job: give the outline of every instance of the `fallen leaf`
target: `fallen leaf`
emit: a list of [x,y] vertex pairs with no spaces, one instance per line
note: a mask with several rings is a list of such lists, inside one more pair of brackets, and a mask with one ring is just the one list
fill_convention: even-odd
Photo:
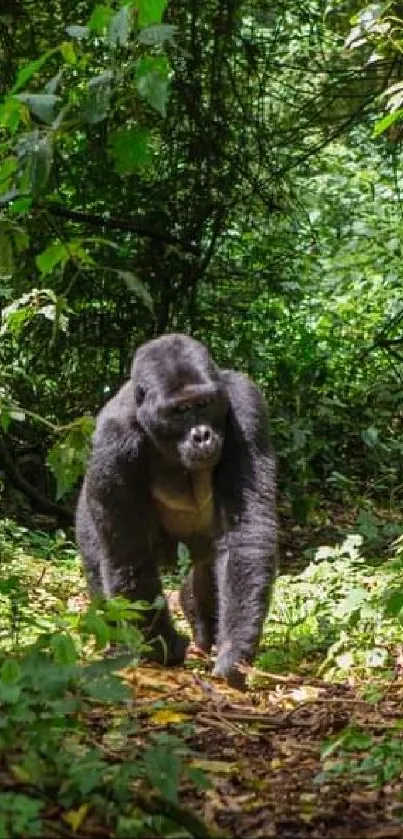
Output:
[[70,810],[63,814],[62,818],[71,828],[75,833],[79,829],[86,817],[89,811],[90,805],[84,802],[77,810]]
[[237,764],[216,760],[210,760],[196,759],[191,762],[191,766],[197,768],[201,769],[207,772],[211,772],[213,774],[219,774],[228,775],[237,770]]
[[190,718],[188,714],[183,713],[168,709],[159,709],[150,715],[150,722],[156,724],[160,725],[179,724]]

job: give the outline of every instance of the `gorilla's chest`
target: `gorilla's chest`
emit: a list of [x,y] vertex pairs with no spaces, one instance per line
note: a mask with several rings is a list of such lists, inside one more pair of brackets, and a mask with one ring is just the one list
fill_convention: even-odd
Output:
[[160,523],[169,535],[179,539],[195,534],[210,532],[213,524],[213,485],[211,472],[201,472],[199,473],[185,473],[175,476],[174,480],[171,476],[159,476],[154,479],[151,486],[151,493]]

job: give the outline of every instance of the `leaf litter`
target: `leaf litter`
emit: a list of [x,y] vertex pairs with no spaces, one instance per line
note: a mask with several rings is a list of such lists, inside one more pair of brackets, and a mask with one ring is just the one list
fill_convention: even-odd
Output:
[[[208,773],[212,787],[206,791],[196,791],[185,784],[181,793],[181,803],[205,821],[212,835],[234,837],[269,837],[311,839],[378,839],[403,836],[402,781],[374,789],[356,778],[324,778],[321,757],[323,742],[353,724],[374,735],[400,722],[403,682],[387,683],[381,701],[374,704],[362,698],[362,685],[334,684],[291,676],[290,683],[274,675],[242,694],[209,677],[202,660],[193,672],[182,668],[168,670],[148,665],[126,673],[133,687],[136,713],[142,717],[145,728],[179,726],[183,721],[192,722],[193,732],[187,735],[187,743],[197,752],[192,764]],[[161,710],[154,711],[156,701],[161,704]]]

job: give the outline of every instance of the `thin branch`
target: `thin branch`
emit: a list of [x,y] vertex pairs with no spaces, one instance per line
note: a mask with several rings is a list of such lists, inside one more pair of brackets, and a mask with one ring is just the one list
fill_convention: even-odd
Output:
[[96,227],[104,227],[109,229],[124,230],[132,233],[140,237],[155,239],[164,243],[173,245],[187,252],[196,253],[196,246],[190,243],[186,243],[180,238],[169,233],[149,228],[146,224],[138,221],[116,217],[100,215],[83,211],[69,209],[58,205],[44,204],[39,204],[32,209],[43,212],[44,211],[50,214],[76,223],[85,224]]

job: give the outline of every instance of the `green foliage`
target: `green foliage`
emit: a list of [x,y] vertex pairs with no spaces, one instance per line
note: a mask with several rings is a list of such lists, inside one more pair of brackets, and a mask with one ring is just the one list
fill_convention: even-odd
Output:
[[139,0],[135,5],[138,15],[138,22],[141,29],[155,23],[161,23],[162,17],[167,5],[167,0]]
[[169,800],[177,801],[181,770],[181,762],[178,756],[172,751],[172,742],[168,737],[168,742],[164,742],[160,745],[157,745],[147,751],[144,756],[144,767],[146,775],[152,785],[157,788],[164,797]]
[[317,777],[317,782],[322,783],[340,776],[348,776],[349,780],[356,779],[372,787],[381,787],[399,780],[403,769],[403,753],[400,725],[381,737],[376,737],[355,725],[351,725],[343,729],[341,733],[332,738],[324,744],[321,754],[321,758],[323,762],[323,770]]
[[91,78],[88,82],[87,95],[82,108],[84,120],[91,125],[101,122],[106,118],[109,110],[111,100],[113,75],[111,71],[107,70],[97,76]]
[[389,675],[391,664],[390,651],[399,641],[401,630],[402,606],[400,538],[394,545],[394,558],[383,566],[374,566],[365,561],[361,548],[363,537],[354,532],[338,547],[321,547],[316,552],[315,557],[299,575],[283,575],[276,586],[273,604],[265,630],[264,645],[268,649],[260,654],[260,666],[271,671],[285,670],[305,667],[318,673],[328,680],[343,680],[353,673],[361,676]]
[[[386,2],[366,4],[351,18],[352,27],[345,41],[345,46],[351,50],[359,49],[363,56],[364,63],[370,65],[372,69],[392,61],[397,67],[390,77],[386,75],[386,82],[379,98],[382,109],[386,108],[390,112],[376,121],[373,131],[373,136],[377,137],[392,129],[397,124],[401,123],[403,112],[403,81],[395,79],[400,76],[399,62],[403,49],[403,21],[401,8],[390,0]],[[392,83],[388,84],[391,77]]]
[[42,799],[30,797],[28,795],[8,792],[9,793],[0,793],[0,835],[6,839],[11,839],[16,836],[37,837],[41,834],[42,826],[40,815],[44,805]]
[[[195,774],[187,764],[193,755],[180,738],[166,733],[149,736],[142,731],[132,703],[132,689],[121,669],[137,662],[144,647],[142,633],[134,622],[141,617],[145,605],[117,599],[103,605],[94,603],[81,611],[70,611],[65,607],[70,588],[76,595],[78,566],[76,552],[60,534],[56,542],[44,534],[34,534],[9,522],[0,523],[0,625],[2,629],[0,637],[0,755],[2,763],[2,790],[0,796],[0,833],[2,837],[46,835],[49,829],[57,829],[59,818],[76,832],[91,811],[92,823],[102,825],[118,836],[153,835],[161,821],[157,805],[148,814],[143,803],[155,793],[168,802],[177,802],[181,783],[184,778],[200,786],[207,783],[203,773]],[[111,658],[100,657],[111,642],[125,644],[130,652]],[[47,563],[38,580],[38,561]],[[167,819],[165,831],[172,832],[173,822]],[[142,795],[138,802],[136,790],[140,782]]]
[[138,169],[151,163],[150,135],[145,129],[135,127],[118,131],[110,136],[110,143],[109,152],[114,161],[115,167],[117,172],[122,175],[130,174]]
[[166,114],[166,107],[169,89],[168,78],[169,66],[166,57],[145,57],[138,62],[135,72],[135,76],[138,93],[143,98],[156,110],[164,117]]
[[[3,425],[12,454],[24,461],[25,433],[12,424],[9,408],[48,423],[29,427],[28,436],[37,440],[42,463],[52,464],[58,498],[71,491],[85,464],[85,446],[80,435],[68,432],[79,415],[92,415],[125,378],[134,347],[153,334],[170,329],[190,331],[209,343],[218,361],[248,371],[267,393],[271,410],[271,428],[278,457],[281,497],[299,523],[316,520],[323,495],[363,508],[372,501],[398,503],[402,490],[401,379],[401,176],[390,155],[370,136],[379,107],[373,104],[378,82],[356,71],[375,45],[385,59],[392,53],[391,34],[399,43],[399,24],[390,22],[389,8],[364,5],[352,24],[357,28],[341,58],[341,29],[346,35],[348,10],[312,2],[291,8],[280,4],[276,18],[244,4],[230,9],[217,2],[195,9],[170,9],[164,0],[79,5],[76,10],[54,12],[51,0],[32,56],[23,22],[17,26],[13,81],[6,86],[0,110],[0,183],[3,211],[0,223],[0,294],[4,323],[0,353],[1,385],[7,395]],[[385,536],[373,521],[373,547]],[[361,112],[369,115],[369,127],[358,125]]]
[[85,470],[88,456],[91,437],[94,429],[94,419],[85,415],[74,423],[60,441],[57,441],[48,453],[48,463],[56,479],[57,485],[56,496],[57,500],[67,493],[76,483]]

